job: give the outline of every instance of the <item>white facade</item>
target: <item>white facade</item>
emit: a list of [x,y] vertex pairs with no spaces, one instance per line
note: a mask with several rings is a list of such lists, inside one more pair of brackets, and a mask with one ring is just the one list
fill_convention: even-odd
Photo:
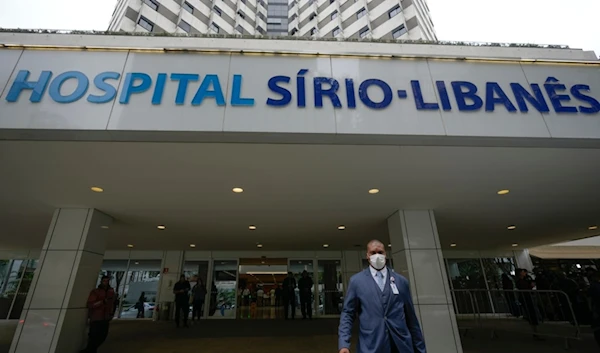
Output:
[[411,40],[437,40],[426,0],[234,0],[118,0],[109,28],[110,31],[168,33],[293,36],[321,38]]

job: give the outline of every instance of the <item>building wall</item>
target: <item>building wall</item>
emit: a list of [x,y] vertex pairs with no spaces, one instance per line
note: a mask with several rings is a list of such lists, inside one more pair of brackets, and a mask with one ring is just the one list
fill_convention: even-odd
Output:
[[118,0],[109,27],[110,31],[169,33],[235,34],[252,35],[293,36],[322,38],[359,39],[365,38],[382,39],[412,39],[437,40],[426,0],[239,0]]

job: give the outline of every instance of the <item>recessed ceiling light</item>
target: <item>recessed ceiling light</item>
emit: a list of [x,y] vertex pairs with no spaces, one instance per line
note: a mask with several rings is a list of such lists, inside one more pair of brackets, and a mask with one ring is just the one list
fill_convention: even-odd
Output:
[[261,261],[261,264],[265,264],[265,261]]
[[589,226],[588,229],[591,230],[597,230],[598,228],[598,226],[596,225],[592,225],[594,226]]
[[255,230],[258,228],[256,226],[252,225],[250,225],[249,228],[249,230]]
[[330,246],[327,244],[323,244],[324,249],[325,248],[328,248]]
[[93,186],[92,188],[91,186],[91,191],[99,193],[102,193],[104,191],[103,188],[97,186]]
[[159,225],[156,227],[160,230],[165,230],[166,228],[166,226],[164,225]]
[[128,244],[127,246],[128,248],[132,248],[135,246],[132,244]]
[[511,191],[507,189],[502,189],[504,190],[500,190],[496,193],[499,195],[505,195],[509,193]]
[[101,226],[102,229],[109,229],[109,226],[105,225]]
[[339,231],[340,230],[344,230],[347,228],[343,225],[341,225],[337,227]]
[[388,244],[388,248],[389,246],[391,249],[392,245],[393,244]]
[[257,244],[258,249],[259,248],[262,248],[264,246],[261,244]]
[[451,247],[455,247],[458,245],[455,243],[451,243],[450,245]]
[[231,190],[235,193],[243,193],[244,190],[243,189],[239,187],[236,187]]
[[139,265],[139,262],[135,262],[135,265]]
[[513,242],[512,247],[516,247],[520,244],[517,243],[514,243]]
[[368,190],[369,194],[376,194],[380,192],[380,190],[376,188],[372,188],[374,189],[370,189],[369,192]]
[[191,249],[192,248],[195,248],[197,246],[194,244],[190,244]]
[[508,230],[512,230],[516,229],[516,226],[515,225],[511,225],[507,227]]

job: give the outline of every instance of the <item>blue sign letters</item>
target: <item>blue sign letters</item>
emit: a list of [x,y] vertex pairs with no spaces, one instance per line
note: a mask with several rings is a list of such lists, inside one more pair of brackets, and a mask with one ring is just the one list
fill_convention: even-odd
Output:
[[[373,78],[358,82],[346,77],[343,81],[330,77],[312,77],[312,86],[307,75],[309,69],[300,69],[295,77],[279,75],[267,79],[265,85],[270,93],[264,104],[270,107],[281,108],[292,104],[301,109],[307,107],[307,94],[312,94],[315,109],[330,105],[336,109],[356,109],[358,101],[370,109],[381,110],[390,106],[395,97],[400,101],[408,99],[411,94],[416,109],[421,111],[456,110],[464,112],[484,111],[491,112],[500,109],[513,113],[517,112],[526,113],[532,108],[541,113],[553,112],[561,114],[597,114],[600,110],[600,101],[590,94],[590,85],[576,84],[569,87],[554,77],[548,77],[543,84],[533,83],[526,85],[514,82],[502,85],[497,82],[488,82],[480,86],[468,81],[435,81],[434,94],[424,91],[421,80],[406,81],[406,87],[393,87],[382,79]],[[151,98],[145,98],[153,105],[162,105],[165,89],[176,90],[174,105],[193,105],[213,104],[220,106],[252,107],[256,104],[255,99],[243,93],[243,75],[233,74],[230,84],[224,84],[217,74],[200,75],[195,73],[159,73],[154,76],[141,72],[127,72],[122,76],[117,72],[101,72],[92,78],[79,71],[67,71],[56,75],[51,71],[43,71],[35,77],[27,70],[21,70],[16,75],[6,97],[7,102],[17,102],[21,96],[27,94],[30,102],[39,104],[47,93],[55,103],[68,104],[85,98],[89,103],[102,104],[113,102],[118,97],[118,104],[128,104],[133,100],[139,100],[146,92],[151,91]],[[187,92],[192,82],[199,82],[199,87],[192,95]],[[87,93],[91,83],[100,94]],[[71,89],[64,89],[64,84],[69,81]],[[228,87],[228,92],[224,91],[223,86]],[[120,79],[123,83],[119,90]]]

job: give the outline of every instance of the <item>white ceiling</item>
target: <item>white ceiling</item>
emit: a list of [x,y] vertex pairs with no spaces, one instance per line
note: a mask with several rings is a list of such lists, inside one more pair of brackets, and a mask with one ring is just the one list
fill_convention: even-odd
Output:
[[[398,209],[435,209],[442,244],[446,247],[453,242],[458,243],[457,249],[510,248],[515,241],[523,247],[569,240],[598,234],[586,229],[590,224],[600,224],[600,149],[428,147],[254,144],[0,141],[0,217],[1,227],[0,248],[41,247],[54,209],[58,207],[94,207],[114,217],[117,221],[107,232],[109,249],[122,249],[131,242],[138,249],[187,249],[190,243],[197,244],[196,250],[253,250],[258,242],[265,244],[263,250],[318,250],[327,242],[334,249],[361,247],[371,238],[387,239],[386,218]],[[105,193],[92,193],[89,188],[94,185],[104,187]],[[495,191],[506,188],[512,190],[508,196],[498,196]],[[230,189],[243,186],[245,193],[235,195]],[[367,194],[370,188],[382,189],[378,195]],[[157,231],[157,224],[167,224],[167,231]],[[518,226],[513,232],[505,228],[512,223]],[[336,230],[339,224],[347,225],[345,231]],[[255,231],[247,230],[252,223],[259,228]]]

